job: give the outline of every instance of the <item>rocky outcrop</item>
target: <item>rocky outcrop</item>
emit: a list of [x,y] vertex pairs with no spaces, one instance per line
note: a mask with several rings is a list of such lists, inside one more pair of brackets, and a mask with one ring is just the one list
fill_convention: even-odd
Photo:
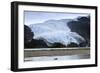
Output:
[[[76,21],[74,21],[74,20],[68,23],[67,24],[69,28],[70,28],[72,32],[75,32],[82,36],[86,41],[84,44],[84,46],[89,46],[88,47],[90,46],[89,42],[90,44],[90,17],[80,17],[76,19],[78,20]],[[83,47],[82,43],[81,44]],[[85,44],[86,42],[86,45]],[[89,45],[87,45],[87,44],[88,44]]]
[[26,25],[24,25],[24,43],[26,44],[30,42],[33,38],[34,35],[30,28]]
[[43,47],[48,47],[44,41],[43,40],[39,40],[33,39],[34,35],[34,34],[28,26],[24,25],[24,48],[43,48],[41,47],[45,48]]

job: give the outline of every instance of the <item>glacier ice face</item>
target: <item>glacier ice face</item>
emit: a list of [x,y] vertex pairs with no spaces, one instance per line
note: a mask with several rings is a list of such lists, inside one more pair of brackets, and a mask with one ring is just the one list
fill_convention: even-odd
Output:
[[66,19],[63,19],[59,20],[50,20],[43,22],[45,23],[32,24],[29,26],[34,33],[34,37],[32,38],[37,39],[42,39],[46,42],[48,46],[50,46],[54,43],[56,42],[57,43],[61,43],[66,46],[72,42],[75,43],[79,44],[80,43],[83,41],[85,41],[85,39],[75,32],[71,32],[71,29],[67,26],[67,22],[72,21],[67,19]]
[[48,46],[50,46],[54,43],[57,42],[62,43],[62,44],[67,46],[69,44],[72,42],[79,44],[82,42],[80,41],[84,41],[84,38],[77,34],[78,33],[72,32],[58,31],[54,31],[52,32],[40,34],[35,36],[34,39],[42,39],[46,42]]

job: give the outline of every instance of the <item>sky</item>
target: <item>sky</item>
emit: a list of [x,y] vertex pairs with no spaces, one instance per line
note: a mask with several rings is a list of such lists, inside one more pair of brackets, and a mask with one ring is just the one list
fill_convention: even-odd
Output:
[[85,14],[81,13],[72,13],[58,12],[44,12],[40,11],[42,12],[38,11],[24,11],[24,24],[27,25],[39,23],[42,23],[48,20],[54,20],[67,19],[73,19],[78,17],[79,16],[87,16],[90,14],[87,14],[83,13]]

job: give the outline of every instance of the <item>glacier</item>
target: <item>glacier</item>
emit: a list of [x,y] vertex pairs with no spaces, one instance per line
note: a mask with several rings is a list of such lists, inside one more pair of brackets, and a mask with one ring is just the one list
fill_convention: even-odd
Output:
[[84,41],[85,41],[85,39],[77,33],[76,32],[72,32],[71,30],[67,25],[68,22],[74,20],[72,19],[61,19],[59,20],[50,20],[46,21],[43,23],[32,24],[30,25],[29,26],[33,32],[34,34],[33,39],[41,39],[45,41],[48,46],[52,46],[53,43],[60,43],[66,46],[72,42],[78,44],[79,44]]

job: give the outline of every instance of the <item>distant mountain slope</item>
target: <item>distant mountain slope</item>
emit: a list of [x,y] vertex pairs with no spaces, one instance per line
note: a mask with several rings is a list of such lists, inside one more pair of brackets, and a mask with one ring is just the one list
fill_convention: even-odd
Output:
[[[76,32],[77,33],[81,36],[84,37],[85,41],[86,39],[87,46],[90,46],[90,16],[86,16],[88,17],[78,17],[76,22],[75,20],[74,20],[67,23],[68,27],[70,28],[72,32]],[[91,31],[91,33],[92,33],[92,32]]]

